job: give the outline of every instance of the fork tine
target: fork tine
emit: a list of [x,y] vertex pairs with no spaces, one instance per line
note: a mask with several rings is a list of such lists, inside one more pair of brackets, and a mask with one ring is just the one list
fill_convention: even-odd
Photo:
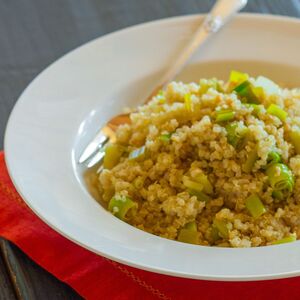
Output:
[[86,165],[88,169],[89,168],[90,168],[94,166],[98,163],[102,161],[105,155],[104,151],[100,151],[96,153],[90,160]]
[[93,139],[84,150],[79,159],[79,163],[81,163],[85,162],[89,159],[101,148],[105,145],[109,138],[102,130],[100,131],[99,131]]

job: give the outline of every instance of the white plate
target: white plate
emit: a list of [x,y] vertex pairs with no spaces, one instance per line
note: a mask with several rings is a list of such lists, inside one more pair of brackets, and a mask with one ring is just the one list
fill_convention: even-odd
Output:
[[[246,249],[229,249],[189,245],[161,238],[136,229],[112,216],[93,200],[86,190],[82,181],[81,172],[76,163],[79,154],[98,128],[113,115],[121,111],[122,107],[138,103],[151,89],[157,77],[166,66],[171,63],[201,20],[202,16],[187,16],[148,23],[115,33],[91,42],[65,56],[50,66],[30,84],[18,101],[9,120],[5,140],[6,161],[12,178],[16,187],[27,203],[47,224],[69,239],[94,252],[126,264],[151,271],[178,276],[201,279],[224,280],[254,280],[294,276],[300,274],[300,242],[275,246]],[[182,78],[197,80],[199,76],[227,76],[230,69],[235,68],[255,74],[262,74],[291,85],[300,85],[300,22],[294,19],[253,15],[244,15],[238,17],[196,54],[183,74]]]

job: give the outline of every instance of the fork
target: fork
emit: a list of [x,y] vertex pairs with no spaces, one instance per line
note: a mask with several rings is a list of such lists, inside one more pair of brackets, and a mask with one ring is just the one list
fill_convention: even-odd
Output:
[[[191,38],[189,42],[182,51],[175,63],[176,64],[171,65],[151,94],[146,99],[144,103],[148,102],[176,76],[183,68],[189,59],[199,47],[201,45],[229,21],[239,11],[247,4],[247,0],[218,0],[213,7],[211,11],[204,20]],[[105,145],[109,142],[113,144],[116,140],[115,132],[119,125],[127,123],[130,123],[129,114],[119,114],[110,119],[103,128],[102,127],[85,148],[79,158],[78,163],[86,163],[87,168],[90,168],[101,162],[105,155],[104,150]]]

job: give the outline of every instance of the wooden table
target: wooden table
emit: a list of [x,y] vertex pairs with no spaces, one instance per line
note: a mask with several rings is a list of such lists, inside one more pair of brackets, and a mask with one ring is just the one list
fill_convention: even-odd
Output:
[[[3,135],[9,114],[20,93],[36,75],[48,65],[67,52],[88,41],[110,32],[132,25],[157,19],[186,14],[204,13],[208,11],[214,2],[214,0],[60,0],[0,0],[0,142],[3,149]],[[16,247],[7,241],[0,239],[0,299],[52,299],[81,299],[73,290],[42,269],[33,262]],[[300,0],[250,0],[244,12],[268,13],[300,17]]]

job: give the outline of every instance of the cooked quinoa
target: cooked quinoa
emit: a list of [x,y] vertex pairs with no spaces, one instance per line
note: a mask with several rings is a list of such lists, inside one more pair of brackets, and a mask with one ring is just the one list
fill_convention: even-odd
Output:
[[208,246],[239,247],[253,247],[293,241],[300,236],[300,89],[283,89],[264,77],[252,78],[245,74],[233,71],[227,83],[216,79],[203,79],[198,83],[172,82],[146,105],[140,106],[130,114],[131,123],[120,126],[116,133],[117,139],[115,144],[107,146],[104,164],[96,184],[101,194],[106,207],[111,213],[137,228],[165,238],[196,244]]

